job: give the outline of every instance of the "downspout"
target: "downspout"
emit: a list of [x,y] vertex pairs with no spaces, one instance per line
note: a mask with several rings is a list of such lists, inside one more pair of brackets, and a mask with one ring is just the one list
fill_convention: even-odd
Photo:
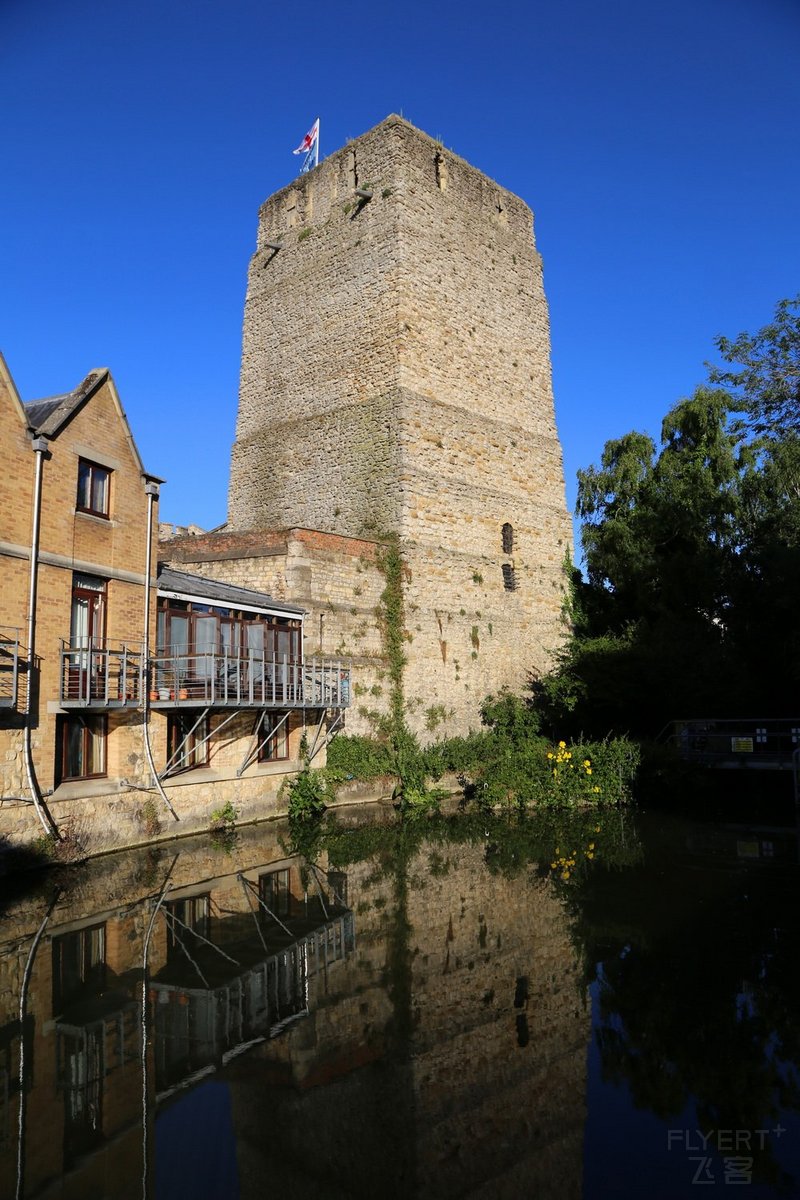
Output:
[[178,821],[178,816],[164,790],[155,765],[150,738],[149,722],[150,718],[150,614],[153,524],[154,504],[159,495],[159,485],[149,481],[144,487],[148,505],[147,514],[144,606],[144,636],[142,681],[143,735],[146,754],[152,777],[165,805],[174,819]]
[[25,710],[25,720],[23,738],[25,765],[29,787],[37,814],[46,835],[60,840],[60,834],[54,821],[44,804],[35,775],[32,755],[31,734],[33,678],[34,672],[36,624],[36,608],[43,467],[44,456],[48,451],[48,441],[43,437],[36,437],[31,444],[36,455],[30,559],[30,575],[27,632],[28,664],[28,683]]
[[48,922],[61,894],[61,889],[57,888],[54,896],[34,938],[28,954],[20,990],[19,1005],[20,1049],[19,1056],[19,1095],[17,1157],[17,1178],[15,1200],[22,1200],[25,1193],[25,1148],[28,1081],[26,1077],[27,1071],[26,1035],[27,1001],[30,979],[37,951]]

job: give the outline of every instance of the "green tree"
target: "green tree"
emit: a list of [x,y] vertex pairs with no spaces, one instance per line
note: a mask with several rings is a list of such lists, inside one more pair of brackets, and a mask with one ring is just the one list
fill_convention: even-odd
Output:
[[733,341],[723,336],[717,338],[716,345],[725,363],[732,365],[734,369],[709,366],[709,377],[712,383],[722,385],[736,401],[753,430],[758,434],[781,440],[788,433],[800,434],[800,295],[792,299],[781,300],[776,307],[774,320],[753,335],[742,332]]
[[555,671],[533,687],[547,726],[557,734],[599,736],[612,730],[654,735],[664,723],[677,716],[791,712],[800,660],[800,641],[795,614],[800,575],[800,298],[779,303],[774,322],[755,334],[717,341],[725,362],[736,369],[712,368],[709,382],[673,408],[664,419],[659,447],[646,433],[632,432],[606,443],[600,464],[579,472],[577,513],[581,519],[586,579],[573,579],[573,632]]

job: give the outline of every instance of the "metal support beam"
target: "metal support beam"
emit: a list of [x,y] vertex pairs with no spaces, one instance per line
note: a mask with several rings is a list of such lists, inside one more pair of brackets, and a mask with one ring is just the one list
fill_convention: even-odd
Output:
[[308,763],[310,764],[314,757],[330,744],[338,726],[343,722],[344,716],[343,710],[338,710],[332,720],[326,732],[326,736],[324,740],[308,757]]
[[[158,779],[163,779],[170,773],[171,769],[177,769],[186,757],[182,750],[196,730],[208,716],[211,710],[211,706],[207,706],[195,723],[182,740],[160,774]],[[208,733],[197,743],[195,749],[204,746],[210,739],[212,734],[216,734],[238,715],[238,710],[234,710],[213,730],[209,729]],[[176,759],[177,765],[172,767]]]
[[326,709],[323,707],[320,711],[320,716],[315,733],[313,742],[307,757],[307,765],[311,762],[315,756],[317,745],[326,713]]

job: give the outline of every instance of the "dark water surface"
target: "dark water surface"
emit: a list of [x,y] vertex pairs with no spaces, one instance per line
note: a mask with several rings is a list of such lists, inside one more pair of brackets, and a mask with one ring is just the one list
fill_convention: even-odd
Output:
[[711,1195],[800,1196],[800,920],[797,831],[789,828],[712,823],[639,811],[516,820],[462,815],[406,825],[366,811],[336,814],[298,838],[281,822],[251,827],[226,840],[193,839],[108,857],[85,866],[28,877],[3,898],[0,940],[0,1195],[12,1197],[292,1198],[431,1197],[689,1197]]

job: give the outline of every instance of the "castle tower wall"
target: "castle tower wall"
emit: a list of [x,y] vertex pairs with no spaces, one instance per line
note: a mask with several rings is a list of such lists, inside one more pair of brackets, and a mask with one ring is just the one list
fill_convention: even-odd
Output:
[[245,314],[239,418],[232,460],[228,528],[234,531],[298,525],[355,538],[394,532],[400,539],[405,568],[406,693],[410,723],[421,732],[454,733],[478,724],[478,706],[488,691],[523,688],[530,671],[545,670],[562,635],[563,562],[570,540],[560,447],[555,425],[549,355],[549,323],[531,211],[521,200],[394,115],[268,200],[261,209],[256,253],[251,263]]

